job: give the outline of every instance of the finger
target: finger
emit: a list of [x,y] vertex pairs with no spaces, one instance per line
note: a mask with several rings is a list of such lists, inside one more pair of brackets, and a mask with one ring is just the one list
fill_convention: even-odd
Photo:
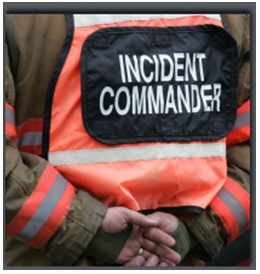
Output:
[[151,227],[158,226],[159,222],[157,219],[154,219],[146,216],[142,214],[135,211],[129,210],[130,209],[125,209],[124,213],[127,221],[129,223],[135,224],[144,227]]
[[161,262],[159,262],[158,266],[161,267],[165,267],[170,266],[167,262],[163,261]]
[[173,247],[176,243],[174,238],[165,232],[160,229],[156,228],[151,228],[149,229],[145,229],[147,230],[141,229],[142,232],[143,230],[143,237],[157,243],[171,247]]
[[[162,263],[163,263],[163,267],[164,265],[165,263],[165,266],[176,266],[176,264],[170,261],[165,258],[162,258],[158,256],[160,260],[159,264],[158,265]],[[144,249],[142,254],[141,257],[142,255],[145,259],[146,260],[153,255],[151,252],[145,249]]]
[[[162,260],[159,256],[160,262],[159,260],[158,266],[175,266],[177,265],[164,258]],[[155,254],[153,254],[147,250],[144,249],[144,250],[141,256],[143,256],[145,260],[145,261],[153,255]]]
[[157,266],[160,261],[159,257],[154,254],[150,254],[152,255],[148,257],[143,266],[149,266],[147,267]]
[[163,259],[165,259],[174,264],[178,264],[181,260],[181,256],[175,251],[168,247],[163,245],[159,245],[147,239],[143,239],[143,241],[142,245],[144,249],[158,256]]
[[124,265],[127,266],[136,267],[143,266],[145,263],[145,258],[143,256],[139,255],[134,257],[129,261],[129,262]]
[[[159,258],[160,260],[158,264],[158,267],[161,263],[162,265],[163,266],[175,266],[175,264],[171,262],[164,258],[165,259],[161,259]],[[149,259],[153,254],[150,252],[146,250],[144,250],[141,256],[143,256],[145,260],[145,261]]]
[[140,256],[143,256],[145,260],[145,261],[149,259],[152,255],[156,255],[152,253],[147,250],[144,249],[142,255]]
[[166,262],[167,266],[174,266],[178,265],[164,258],[160,258],[160,263],[164,262],[165,264]]

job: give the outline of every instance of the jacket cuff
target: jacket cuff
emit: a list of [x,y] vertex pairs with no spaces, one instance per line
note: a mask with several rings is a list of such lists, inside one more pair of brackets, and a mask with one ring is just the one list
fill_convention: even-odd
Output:
[[182,261],[186,256],[192,249],[196,244],[197,243],[195,239],[190,234],[187,229],[183,222],[179,219],[178,220],[178,226],[175,232],[171,233],[171,236],[175,239],[176,243],[174,247],[172,249],[176,251],[181,257]]
[[77,260],[84,252],[99,228],[104,217],[107,211],[107,206],[92,197],[86,193],[82,191],[78,191],[73,199],[71,207],[65,219],[60,227],[51,239],[44,248],[43,251],[49,257],[60,265],[73,265]]
[[182,217],[182,220],[185,224],[192,235],[197,241],[197,245],[192,249],[192,254],[202,260],[206,261],[210,261],[214,259],[219,253],[222,249],[224,247],[225,243],[218,228],[213,220],[209,218],[210,214],[205,211],[198,217]]
[[117,233],[109,234],[99,230],[93,238],[91,242],[88,246],[86,250],[86,254],[94,258],[96,258],[103,261],[107,263],[114,264],[122,249],[130,234],[132,230],[132,225],[128,225],[128,227],[124,230]]

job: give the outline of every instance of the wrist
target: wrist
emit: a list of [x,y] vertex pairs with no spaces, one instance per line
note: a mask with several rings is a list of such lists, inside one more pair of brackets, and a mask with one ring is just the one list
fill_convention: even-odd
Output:
[[129,226],[125,229],[117,233],[106,233],[100,229],[97,232],[88,246],[85,252],[87,255],[92,257],[103,261],[107,263],[113,264],[116,260],[119,255],[129,236],[132,230],[132,225],[127,225]]
[[174,247],[172,249],[176,251],[176,252],[180,254],[182,261],[185,257],[192,249],[196,244],[196,241],[189,232],[184,223],[178,218],[178,225],[176,230],[172,233],[170,235],[175,239],[176,243]]

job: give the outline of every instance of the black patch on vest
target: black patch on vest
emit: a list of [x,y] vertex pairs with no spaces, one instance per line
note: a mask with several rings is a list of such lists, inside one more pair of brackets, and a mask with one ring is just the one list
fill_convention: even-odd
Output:
[[162,141],[216,140],[225,137],[232,128],[236,117],[237,58],[238,59],[236,42],[223,28],[212,25],[200,25],[202,26],[157,28],[139,27],[105,28],[95,32],[87,38],[83,46],[81,58],[82,98],[82,107],[84,124],[87,131],[93,138],[103,143],[110,144]]

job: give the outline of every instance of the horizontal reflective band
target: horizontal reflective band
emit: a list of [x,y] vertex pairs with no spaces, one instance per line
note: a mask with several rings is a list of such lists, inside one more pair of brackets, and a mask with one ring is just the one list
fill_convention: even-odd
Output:
[[22,124],[18,126],[17,127],[17,145],[20,151],[21,151],[38,155],[41,155],[42,151],[42,139],[43,119],[41,118],[32,118],[27,120]]
[[13,125],[15,125],[15,115],[13,110],[11,109],[6,105],[5,108],[5,115],[6,121]]
[[76,14],[75,13],[74,18],[75,27],[90,26],[100,24],[110,24],[124,21],[137,20],[146,20],[163,18],[168,19],[175,19],[187,17],[198,16],[203,16],[212,19],[220,20],[221,22],[221,18],[219,14]]
[[55,166],[77,164],[109,163],[114,162],[136,161],[145,160],[159,159],[170,158],[187,158],[210,157],[224,157],[226,153],[226,148],[225,143],[207,143],[205,144],[176,144],[143,146],[122,148],[109,148],[99,149],[79,150],[65,151],[55,152],[49,153],[49,161]]
[[39,231],[48,219],[54,209],[62,196],[67,186],[67,181],[60,175],[58,175],[54,183],[46,196],[39,207],[36,212],[31,219],[19,233],[16,237],[17,238],[22,241],[26,242],[32,239]]
[[221,220],[227,232],[228,236],[228,241],[229,243],[236,239],[237,237],[248,229],[250,225],[250,198],[249,194],[240,186],[235,182],[228,178],[226,182],[223,187],[212,201],[210,204],[210,206],[216,213]]
[[250,112],[245,112],[243,113],[238,115],[236,119],[235,124],[233,128],[233,130],[238,129],[236,128],[240,128],[247,125],[250,125]]
[[42,132],[30,132],[23,134],[17,141],[17,145],[18,147],[27,146],[34,146],[41,145],[42,143]]

